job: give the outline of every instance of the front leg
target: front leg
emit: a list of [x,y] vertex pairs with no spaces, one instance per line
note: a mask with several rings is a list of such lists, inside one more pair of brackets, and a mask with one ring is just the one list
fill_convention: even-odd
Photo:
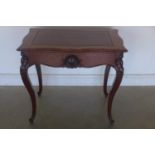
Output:
[[103,86],[105,97],[109,96],[108,95],[107,86],[109,74],[111,66],[109,65],[107,65],[105,69],[104,80],[104,86]]
[[115,65],[113,66],[116,71],[116,79],[115,77],[114,83],[110,92],[108,96],[108,117],[111,123],[115,122],[114,121],[112,118],[111,109],[112,111],[112,103],[115,95],[121,83],[123,76],[124,72],[123,63],[122,57],[123,59],[123,54],[120,55],[120,56],[116,61]]
[[42,75],[41,66],[39,65],[34,65],[36,66],[37,76],[38,74],[39,87],[38,96],[41,96],[42,92]]
[[36,100],[35,93],[32,87],[31,82],[28,75],[28,70],[31,65],[29,62],[28,58],[24,53],[20,54],[22,55],[21,62],[20,72],[22,80],[30,96],[32,104],[32,114],[29,120],[32,124],[34,119],[35,118],[36,112]]

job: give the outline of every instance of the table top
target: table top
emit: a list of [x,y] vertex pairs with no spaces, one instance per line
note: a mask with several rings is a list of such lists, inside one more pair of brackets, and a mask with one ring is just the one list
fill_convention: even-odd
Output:
[[97,51],[104,52],[125,52],[128,50],[123,46],[123,41],[119,35],[117,30],[109,27],[100,26],[96,27],[88,26],[90,27],[82,26],[77,27],[71,26],[57,26],[55,27],[38,27],[30,29],[29,33],[28,34],[23,40],[23,42],[21,46],[16,50],[21,51],[39,51],[62,51],[60,52],[72,51],[81,52],[88,51],[99,52]]

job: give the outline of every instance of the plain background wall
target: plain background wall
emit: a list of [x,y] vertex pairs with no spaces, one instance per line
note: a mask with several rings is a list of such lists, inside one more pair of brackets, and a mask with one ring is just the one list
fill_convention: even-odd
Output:
[[[128,26],[122,27],[116,27],[119,31],[119,33],[123,39],[125,45],[129,52],[125,54],[124,59],[125,75],[123,80],[122,85],[155,85],[155,27],[126,27]],[[22,81],[21,81],[19,73],[20,59],[20,52],[15,51],[20,44],[23,38],[28,32],[30,27],[14,27],[10,26],[8,27],[0,27],[0,81],[0,85],[22,85]],[[102,85],[104,70],[103,66],[90,69],[59,69],[51,68],[43,66],[43,78],[45,86],[46,85]],[[33,84],[37,84],[37,81],[34,68],[30,68],[30,73],[33,83]],[[110,84],[113,77],[114,73],[112,70],[110,80]]]

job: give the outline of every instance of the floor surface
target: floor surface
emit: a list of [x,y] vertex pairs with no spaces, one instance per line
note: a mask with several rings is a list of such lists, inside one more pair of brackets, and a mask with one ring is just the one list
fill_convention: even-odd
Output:
[[[102,91],[102,87],[45,87],[43,92],[42,97],[37,99],[37,113],[35,121],[33,125],[29,123],[28,119],[31,113],[31,104],[30,99],[24,87],[0,87],[0,128],[3,129],[68,129],[131,129],[146,129],[155,128],[155,87],[121,87],[117,93],[114,100],[113,105],[113,115],[115,122],[113,126],[110,125],[106,116],[106,101]],[[35,90],[37,93],[37,86]]]

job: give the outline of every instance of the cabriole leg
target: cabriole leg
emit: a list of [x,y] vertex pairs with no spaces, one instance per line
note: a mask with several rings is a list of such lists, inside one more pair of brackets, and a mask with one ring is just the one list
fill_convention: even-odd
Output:
[[108,80],[110,69],[111,68],[110,65],[107,65],[105,70],[104,79],[104,84],[103,88],[104,86],[104,92],[106,98],[108,95],[107,86]]
[[32,114],[29,120],[32,124],[36,114],[36,100],[35,93],[32,87],[31,82],[28,75],[28,70],[31,65],[30,63],[29,65],[29,61],[27,56],[23,53],[22,54],[21,63],[20,72],[22,80],[31,98],[32,106]]
[[116,62],[115,66],[113,66],[116,71],[116,76],[111,90],[108,96],[108,117],[111,123],[115,122],[114,121],[112,117],[112,112],[111,114],[112,108],[112,103],[115,95],[121,83],[123,77],[124,71],[122,57],[123,59],[123,55],[121,55],[116,61]]
[[39,87],[38,96],[41,96],[42,92],[42,75],[41,66],[39,65],[35,65],[36,67],[38,78],[39,83]]

